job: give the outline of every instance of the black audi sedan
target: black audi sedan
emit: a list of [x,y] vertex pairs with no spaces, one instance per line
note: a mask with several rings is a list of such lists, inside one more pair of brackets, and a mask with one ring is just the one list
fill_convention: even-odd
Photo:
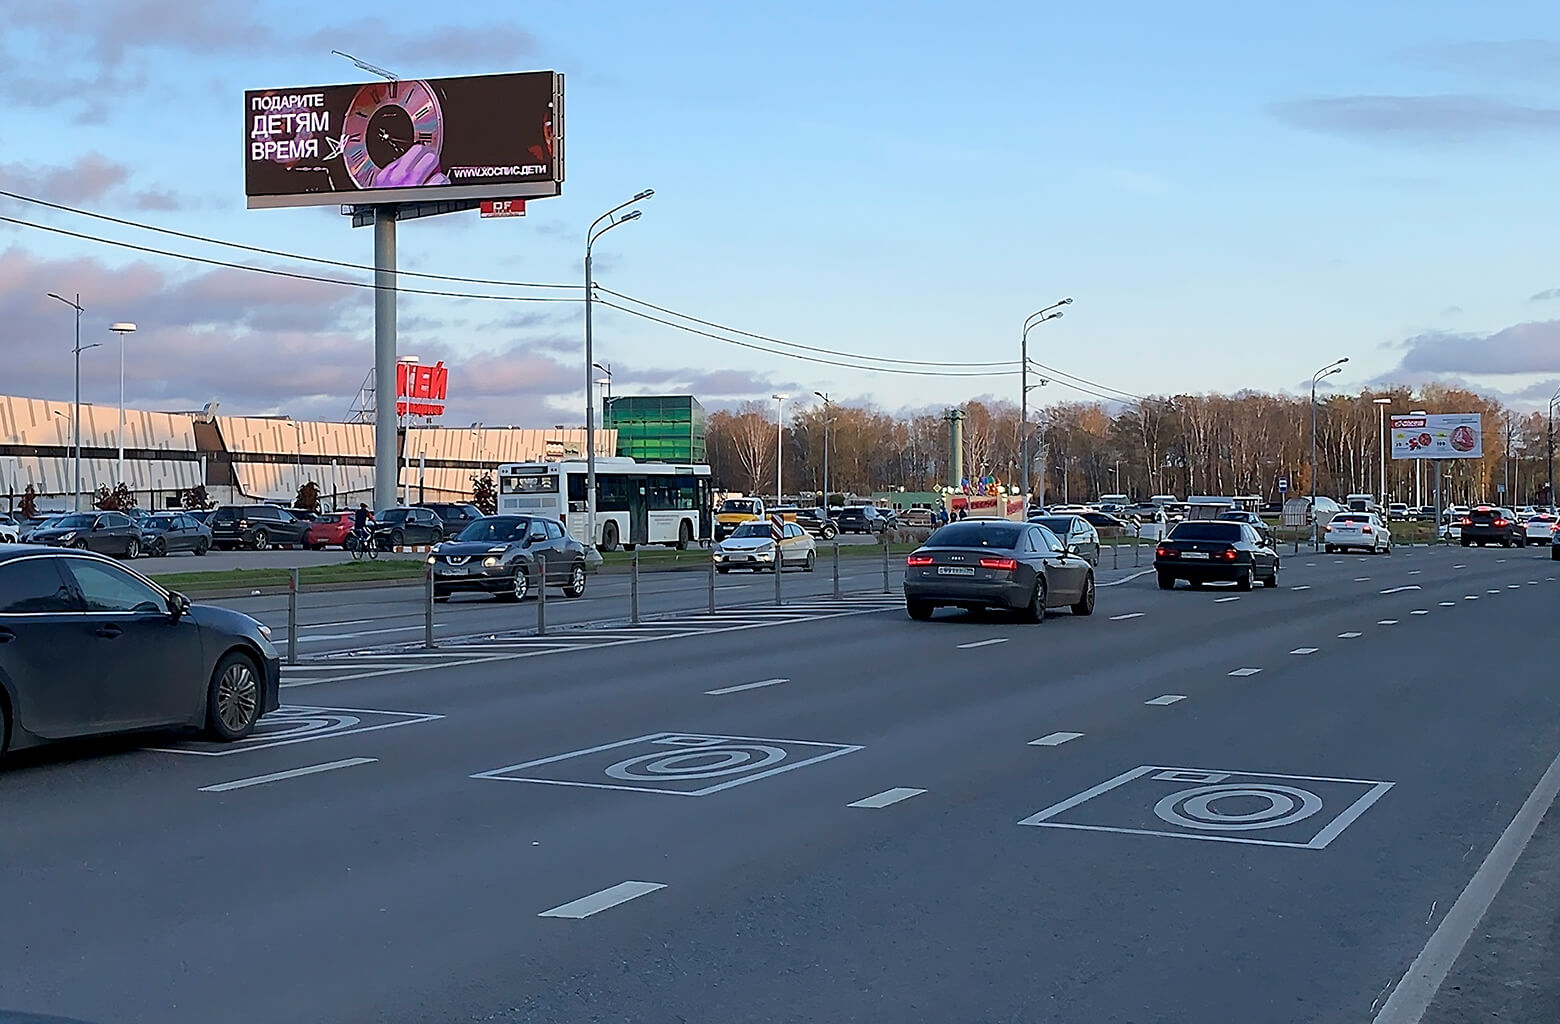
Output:
[[1075,615],[1092,615],[1095,604],[1095,583],[1093,567],[1042,525],[1001,520],[965,520],[941,527],[907,558],[904,585],[907,612],[912,619],[927,620],[939,606],[953,606],[967,609],[998,608],[1021,610],[1031,621],[1040,622],[1050,608],[1069,607]]
[[85,551],[0,544],[0,754],[54,741],[103,734],[180,727],[197,727],[216,740],[233,741],[248,736],[261,716],[279,707],[280,660],[264,625],[236,611],[191,603],[121,564]]
[[1180,522],[1156,548],[1155,567],[1159,589],[1172,590],[1177,580],[1185,579],[1194,590],[1214,581],[1234,582],[1239,590],[1251,590],[1258,580],[1270,588],[1277,588],[1280,560],[1277,551],[1248,524],[1219,520],[1201,520]]
[[556,520],[533,516],[499,515],[485,517],[469,525],[454,541],[441,542],[428,557],[434,575],[433,586],[435,600],[444,601],[458,591],[492,593],[501,598],[517,601],[525,599],[539,585],[561,588],[564,597],[577,598],[584,594],[589,556],[583,545]]

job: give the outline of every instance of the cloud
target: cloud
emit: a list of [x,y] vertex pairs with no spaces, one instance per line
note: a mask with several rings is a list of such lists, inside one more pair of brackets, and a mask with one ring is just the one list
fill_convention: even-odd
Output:
[[109,160],[94,151],[77,158],[74,163],[64,166],[17,163],[0,164],[0,188],[37,198],[68,204],[100,202],[111,191],[128,181],[130,174],[127,166]]
[[1425,96],[1362,95],[1289,101],[1270,105],[1269,112],[1279,120],[1298,128],[1333,135],[1414,145],[1444,145],[1504,137],[1560,134],[1560,109],[1522,105],[1488,97],[1450,94]]
[[1454,318],[1464,313],[1464,309],[1460,306],[1456,305],[1448,305],[1441,310],[1441,317]]
[[1551,288],[1539,292],[1529,297],[1529,302],[1538,302],[1551,300],[1560,298],[1560,288]]
[[162,212],[178,210],[184,208],[184,201],[172,192],[161,190],[144,190],[136,193],[130,198],[135,209],[143,211],[157,211]]
[[83,48],[107,69],[120,66],[131,50],[154,49],[200,54],[248,52],[273,42],[277,37],[266,23],[248,17],[243,7],[195,0],[51,0],[47,3],[20,3],[8,5],[7,19],[13,30],[34,29],[52,54]]
[[343,47],[349,39],[352,50],[366,60],[392,65],[397,62],[425,64],[434,61],[461,64],[488,62],[507,68],[512,67],[518,57],[535,53],[539,48],[538,40],[533,34],[513,25],[501,22],[460,27],[448,26],[427,30],[405,31],[378,17],[365,17],[349,23],[335,25],[316,32],[303,41],[305,46],[326,49]]
[[1474,334],[1432,332],[1409,338],[1404,344],[1405,352],[1400,365],[1402,370],[1435,373],[1461,372],[1479,375],[1502,375],[1552,372],[1560,368],[1560,320],[1519,323],[1484,336]]

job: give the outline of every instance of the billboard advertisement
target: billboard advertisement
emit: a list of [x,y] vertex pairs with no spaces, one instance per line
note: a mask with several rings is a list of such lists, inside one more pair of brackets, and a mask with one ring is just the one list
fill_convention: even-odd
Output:
[[397,363],[397,415],[443,416],[447,394],[448,370],[442,360],[430,367],[403,361]]
[[559,195],[563,178],[563,76],[551,71],[247,91],[244,98],[245,182],[248,208],[525,198]]
[[1390,417],[1391,455],[1392,459],[1477,459],[1483,456],[1481,413],[1466,414],[1436,414],[1424,416],[1403,415]]

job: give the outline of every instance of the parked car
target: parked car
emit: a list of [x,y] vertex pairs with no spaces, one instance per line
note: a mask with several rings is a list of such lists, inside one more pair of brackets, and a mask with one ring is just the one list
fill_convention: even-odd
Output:
[[921,507],[914,507],[904,511],[900,518],[902,523],[905,527],[922,528],[934,527],[937,523],[936,516],[932,509]]
[[971,609],[998,608],[1021,610],[1030,621],[1041,622],[1049,609],[1068,607],[1077,615],[1088,616],[1094,612],[1096,591],[1093,567],[1083,557],[1068,551],[1063,541],[1042,525],[1004,520],[964,520],[941,527],[907,559],[903,587],[908,615],[914,620],[929,620],[938,607],[949,606]]
[[1407,522],[1411,517],[1410,507],[1406,503],[1398,502],[1393,502],[1388,504],[1387,509],[1387,517],[1390,522]]
[[1532,517],[1528,519],[1524,526],[1526,542],[1532,544],[1550,544],[1553,538],[1557,523],[1560,523],[1560,518],[1553,513],[1536,511]]
[[1129,524],[1117,516],[1101,510],[1090,510],[1078,514],[1095,528],[1099,535],[1103,537],[1121,537],[1130,535],[1131,531]]
[[1436,508],[1432,505],[1425,505],[1418,508],[1415,513],[1415,520],[1422,522],[1434,523],[1436,518]]
[[1050,515],[1028,520],[1048,530],[1066,545],[1070,552],[1081,556],[1092,566],[1098,567],[1100,556],[1100,539],[1096,528],[1082,515]]
[[21,535],[20,526],[12,516],[4,513],[0,513],[0,543],[19,543]]
[[145,552],[149,555],[160,556],[179,551],[189,551],[202,557],[212,548],[212,536],[210,528],[186,513],[152,513],[140,521]]
[[201,523],[208,523],[214,509],[189,509],[185,512]]
[[822,508],[802,508],[797,511],[795,522],[811,535],[817,538],[825,540],[831,540],[838,535],[838,529],[834,522],[828,517]]
[[1537,513],[1537,509],[1533,506],[1519,506],[1514,509],[1515,516],[1519,523],[1525,523]]
[[504,599],[521,601],[542,585],[561,588],[564,597],[577,598],[585,593],[588,562],[586,549],[559,521],[541,517],[513,515],[486,516],[469,525],[457,538],[440,544],[427,559],[434,572],[434,600],[444,601],[457,592],[487,592]]
[[467,526],[483,517],[482,513],[475,505],[468,503],[444,502],[418,502],[416,506],[431,510],[439,518],[445,537],[457,537]]
[[1273,543],[1273,535],[1268,525],[1257,513],[1240,510],[1229,510],[1218,515],[1215,520],[1241,522],[1251,526],[1270,547]]
[[279,706],[280,661],[265,626],[246,615],[223,608],[191,604],[189,600],[108,559],[85,552],[15,547],[0,550],[0,684],[6,699],[0,703],[0,753],[87,735],[184,726],[200,728],[214,739],[232,742],[249,734],[260,717]]
[[782,572],[787,565],[800,567],[807,572],[813,571],[816,563],[816,544],[812,537],[796,523],[784,523],[778,547],[774,541],[771,524],[765,522],[748,522],[735,527],[726,539],[716,544],[712,554],[717,572],[725,573],[734,568],[743,568],[755,571],[775,571],[777,561]]
[[1347,511],[1339,513],[1324,527],[1323,538],[1324,550],[1328,552],[1341,552],[1352,549],[1390,554],[1392,538],[1389,526],[1374,512]]
[[307,547],[313,550],[320,550],[332,546],[345,548],[355,525],[355,510],[321,513],[314,516],[305,533],[304,542]]
[[1466,547],[1473,545],[1484,546],[1491,543],[1498,543],[1503,547],[1517,546],[1522,548],[1527,542],[1527,536],[1511,509],[1482,505],[1473,508],[1459,521],[1461,546]]
[[1180,523],[1156,546],[1155,565],[1158,586],[1162,590],[1172,590],[1177,580],[1185,579],[1193,590],[1213,581],[1233,581],[1239,590],[1250,590],[1258,580],[1269,588],[1277,588],[1280,568],[1280,557],[1248,524],[1215,520]]
[[310,523],[297,517],[287,510],[272,504],[235,505],[218,505],[206,522],[211,532],[214,545],[221,549],[249,548],[256,550],[268,550],[274,546],[302,546],[304,535]]
[[372,532],[381,550],[407,546],[427,545],[440,543],[445,537],[442,521],[432,510],[420,507],[397,507],[384,510],[376,514]]
[[840,533],[881,533],[888,529],[888,521],[877,507],[868,505],[855,505],[842,508],[834,520]]
[[29,543],[62,547],[69,547],[120,556],[129,559],[139,556],[143,548],[142,530],[123,512],[96,512],[91,513],[74,513],[60,517],[46,528],[36,528],[29,534]]
[[749,498],[731,498],[723,500],[716,510],[714,518],[714,528],[715,540],[719,541],[740,525],[747,522],[766,519],[767,515],[763,499],[756,497]]
[[70,513],[63,513],[43,516],[24,521],[20,525],[20,540],[24,543],[32,543],[31,537],[33,533],[39,530],[45,530],[51,527]]

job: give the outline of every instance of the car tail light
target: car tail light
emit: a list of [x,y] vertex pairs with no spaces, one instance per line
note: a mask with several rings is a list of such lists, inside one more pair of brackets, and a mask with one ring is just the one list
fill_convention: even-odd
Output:
[[912,555],[907,558],[907,566],[927,566],[932,565],[934,560],[932,556],[922,555]]
[[1016,569],[1018,564],[1016,559],[1010,558],[980,558],[979,565],[983,568],[990,569],[1011,571]]
[[1496,527],[1505,527],[1509,525],[1508,520],[1500,518],[1494,521],[1493,525]]
[[1471,518],[1464,518],[1460,520],[1460,526],[1469,526],[1473,525]]
[[1222,552],[1220,556],[1223,559],[1229,561],[1233,561],[1237,558],[1237,553],[1235,549],[1231,548]]
[[1324,532],[1331,532],[1334,530],[1334,526],[1331,523],[1325,526]]
[[1373,534],[1373,529],[1370,525],[1366,525],[1361,528],[1361,532],[1364,534]]
[[1174,549],[1163,546],[1156,547],[1156,557],[1175,557],[1177,553]]

